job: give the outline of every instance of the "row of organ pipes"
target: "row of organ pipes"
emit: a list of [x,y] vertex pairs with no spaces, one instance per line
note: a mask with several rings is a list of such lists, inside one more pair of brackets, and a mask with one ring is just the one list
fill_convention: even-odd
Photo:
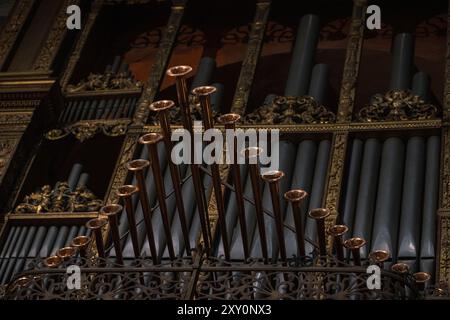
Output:
[[[11,227],[8,234],[4,245],[0,254],[0,284],[8,283],[16,273],[17,274],[24,270],[31,261],[37,258],[44,258],[50,256],[55,255],[59,249],[71,246],[72,240],[79,236],[89,236],[89,231],[84,225],[68,225],[60,226],[56,225],[44,226],[28,226],[19,225]],[[74,191],[78,187],[83,187],[87,185],[90,177],[88,173],[83,171],[83,166],[77,163],[72,168],[67,181],[70,191]]]
[[[132,118],[135,111],[138,97],[133,96],[127,97],[108,97],[91,99],[93,98],[80,98],[76,99],[72,98],[67,101],[64,110],[60,115],[58,121],[59,124],[69,124],[84,120],[108,120],[126,118]],[[131,80],[135,80],[129,68],[129,66],[120,56],[116,56],[112,64],[106,66],[103,74],[113,76],[122,75],[124,78],[129,77]]]
[[[330,158],[331,140],[325,137],[294,142],[287,140],[280,141],[280,171],[261,173],[259,164],[231,165],[231,179],[224,193],[217,166],[205,167],[193,164],[176,166],[167,158],[173,145],[168,138],[171,130],[169,112],[175,106],[181,110],[183,127],[191,132],[193,128],[189,104],[189,93],[196,95],[201,103],[204,129],[215,127],[215,120],[232,129],[239,120],[239,115],[227,114],[217,119],[212,118],[212,106],[221,105],[218,97],[223,88],[210,85],[212,64],[210,58],[203,58],[189,91],[186,83],[191,67],[181,66],[169,68],[167,75],[176,79],[178,105],[168,100],[154,102],[149,108],[158,115],[161,132],[144,135],[139,141],[143,146],[139,159],[126,164],[133,178],[130,183],[119,188],[120,205],[110,205],[103,208],[99,218],[89,221],[87,225],[93,234],[99,255],[128,266],[136,257],[151,257],[154,264],[181,256],[190,256],[190,250],[195,249],[200,235],[208,253],[230,260],[261,259],[266,263],[285,263],[294,256],[309,256],[315,251],[326,256],[326,237],[331,236],[334,240],[334,249],[337,259],[359,265],[364,260],[387,261],[384,266],[398,272],[409,269],[413,272],[427,271],[416,276],[422,280],[432,274],[435,255],[435,220],[438,192],[440,142],[438,136],[382,139],[352,139],[347,175],[343,188],[342,203],[337,225],[325,230],[325,220],[330,211],[322,208]],[[319,36],[319,18],[313,14],[301,18],[284,95],[294,96],[311,95],[320,103],[325,102],[328,80],[328,65],[314,63],[315,52]],[[411,79],[413,48],[411,35],[399,34],[394,41],[391,89],[411,90],[426,100],[428,96],[429,78],[421,71]],[[219,232],[215,235],[210,231],[207,200],[214,193],[217,203]],[[112,246],[106,247],[102,240],[102,230],[108,222]],[[250,146],[246,151],[247,158],[257,157],[259,149]],[[58,257],[52,256],[48,258],[50,266]],[[274,95],[269,95],[265,102],[270,102]]]

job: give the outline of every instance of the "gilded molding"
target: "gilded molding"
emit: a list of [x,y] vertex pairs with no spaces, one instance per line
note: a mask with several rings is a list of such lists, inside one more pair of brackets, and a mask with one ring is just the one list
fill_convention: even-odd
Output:
[[173,45],[174,45],[184,12],[184,5],[178,5],[176,6],[172,6],[171,13],[155,58],[155,61],[152,67],[148,81],[148,86],[144,91],[137,105],[137,110],[134,117],[133,122],[138,125],[143,125],[146,121],[149,114],[149,110],[148,107],[153,100],[159,88],[161,80],[165,73],[166,69],[172,50]]
[[360,63],[362,48],[365,24],[366,0],[359,0],[354,2],[353,12],[350,26],[346,56],[343,72],[337,119],[338,122],[349,122],[351,121],[356,91],[356,86]]
[[231,112],[243,115],[245,112],[254,78],[255,73],[262,47],[268,18],[270,10],[270,1],[266,1],[264,2],[258,2],[255,15],[250,34],[246,56],[243,62],[240,74],[232,104]]
[[440,201],[440,206],[438,218],[438,252],[437,250],[438,257],[437,261],[439,262],[437,270],[438,270],[438,274],[437,279],[441,280],[450,281],[450,216],[447,214],[450,210],[450,132],[450,128],[444,128],[442,133],[441,150],[441,178]]
[[395,121],[422,120],[436,119],[438,111],[437,107],[424,101],[421,97],[408,91],[392,90],[384,94],[377,94],[372,97],[371,104],[362,108],[357,115],[357,119],[362,122]]
[[34,63],[33,70],[44,71],[50,70],[52,65],[53,61],[57,54],[62,42],[64,39],[68,31],[66,25],[67,15],[66,11],[68,6],[73,5],[78,5],[80,2],[80,0],[66,0],[62,5],[58,13],[55,21],[50,31],[44,44],[41,49],[39,54]]
[[7,23],[1,31],[0,36],[0,68],[2,67],[6,60],[18,36],[24,25],[27,18],[28,17],[35,2],[35,0],[22,0],[20,1],[15,1],[15,5],[11,12],[10,17]]
[[78,93],[83,93],[92,92],[121,90],[126,91],[128,90],[140,92],[143,85],[140,81],[135,80],[128,72],[121,72],[114,74],[109,72],[104,74],[96,74],[90,73],[85,80],[84,78],[78,83],[74,85],[67,85],[67,93],[71,94]]
[[52,189],[52,187],[48,185],[42,186],[40,190],[25,196],[21,203],[15,208],[14,213],[21,214],[34,214],[79,212],[94,212],[99,211],[103,203],[103,201],[99,199],[86,187],[77,187],[75,191],[71,191],[67,182],[58,182],[56,187]]
[[33,111],[29,111],[31,112],[0,112],[0,125],[10,125],[23,124],[27,124],[30,122],[33,115]]
[[91,10],[87,18],[85,23],[82,27],[82,31],[77,40],[75,48],[71,55],[69,59],[63,75],[61,76],[60,84],[63,89],[64,90],[68,84],[77,63],[80,58],[83,49],[93,27],[94,26],[99,13],[103,5],[104,0],[94,0],[91,5]]
[[[332,150],[330,158],[330,163],[328,173],[328,177],[327,186],[325,190],[325,207],[329,209],[331,214],[326,218],[326,231],[331,226],[336,224],[337,219],[342,184],[347,145],[348,141],[348,132],[335,133],[333,139]],[[331,236],[327,239],[331,242]],[[330,244],[328,247],[331,248]]]
[[448,5],[447,26],[447,45],[446,60],[445,75],[445,79],[443,109],[443,119],[445,122],[450,121],[450,57],[450,18],[449,20],[450,14],[450,0]]
[[127,135],[123,144],[116,167],[112,176],[111,182],[107,193],[106,202],[107,204],[118,203],[119,199],[116,193],[119,187],[125,184],[126,178],[128,174],[128,170],[125,165],[134,158],[133,157],[140,135],[138,134],[134,134],[132,135]]
[[334,123],[336,119],[335,114],[328,110],[328,108],[316,102],[314,98],[310,96],[302,96],[298,97],[288,96],[277,96],[272,103],[264,105],[258,108],[253,112],[245,116],[244,122],[250,124],[270,124],[277,125],[282,124],[286,125],[307,124],[317,124]]
[[130,121],[97,121],[82,121],[68,126],[64,128],[59,128],[53,129],[49,131],[45,134],[45,138],[49,140],[57,140],[62,139],[71,134],[76,138],[82,142],[93,137],[97,134],[102,133],[107,136],[111,137],[124,136],[127,132]]
[[1,139],[0,142],[0,183],[7,169],[9,161],[11,160],[13,154],[15,149],[18,142],[18,140],[13,138],[9,138],[11,139]]

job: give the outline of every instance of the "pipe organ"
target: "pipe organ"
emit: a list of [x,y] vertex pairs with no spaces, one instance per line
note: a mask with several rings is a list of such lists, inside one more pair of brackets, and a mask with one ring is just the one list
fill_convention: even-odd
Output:
[[[79,294],[85,298],[148,299],[448,299],[450,286],[449,243],[449,153],[448,100],[450,87],[441,72],[448,69],[448,1],[439,1],[435,9],[420,10],[420,19],[406,14],[402,23],[391,17],[402,5],[381,1],[382,10],[389,11],[379,31],[364,28],[367,1],[344,1],[336,8],[323,1],[298,6],[269,0],[246,1],[236,16],[236,4],[218,0],[215,6],[203,1],[96,1],[82,7],[90,17],[76,38],[63,33],[60,43],[54,39],[60,30],[58,15],[64,15],[64,1],[57,1],[62,12],[56,14],[49,35],[31,67],[22,58],[30,38],[17,33],[17,43],[7,44],[0,54],[0,241],[0,299],[42,299],[49,296],[69,297],[69,293],[53,284],[67,279],[66,268],[73,264],[82,266],[92,287],[85,283]],[[173,134],[182,129],[190,136],[212,130],[217,134],[232,133],[233,147],[221,144],[227,150],[210,148],[221,141],[172,140]],[[372,292],[361,289],[368,276],[366,270],[374,264],[380,268],[383,289]],[[173,154],[181,149],[196,161],[177,164]],[[43,10],[27,16],[22,27],[38,22]],[[205,154],[222,160],[229,151],[231,162],[209,162]],[[120,15],[128,25],[126,31],[114,22]],[[17,6],[13,6],[7,24],[13,24]],[[242,132],[247,135],[239,146]],[[270,153],[271,164],[264,161]]]

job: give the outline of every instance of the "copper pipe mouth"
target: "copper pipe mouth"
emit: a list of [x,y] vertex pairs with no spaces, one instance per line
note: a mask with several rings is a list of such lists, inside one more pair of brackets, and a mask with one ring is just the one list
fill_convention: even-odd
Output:
[[118,197],[127,197],[131,196],[139,191],[139,189],[137,186],[133,185],[122,185],[124,186],[120,186],[117,191],[116,194]]
[[59,266],[63,261],[64,260],[60,257],[56,255],[48,257],[44,260],[44,265],[49,268],[55,268]]
[[405,274],[409,272],[409,266],[407,264],[403,263],[397,263],[391,266],[391,270],[396,273],[403,274]]
[[86,236],[79,236],[75,238],[74,238],[71,243],[71,246],[75,248],[83,248],[87,246],[91,242],[91,238]]
[[101,218],[95,218],[90,220],[86,223],[86,227],[91,230],[95,230],[100,229],[105,226],[108,222],[107,219]]
[[431,275],[425,272],[416,272],[418,273],[414,273],[413,276],[416,283],[424,283],[430,280],[431,279]]
[[300,189],[295,189],[289,191],[284,194],[284,198],[288,201],[293,202],[299,202],[306,198],[308,195],[309,194],[305,191]]
[[310,218],[317,220],[319,219],[323,219],[329,216],[330,214],[330,213],[329,209],[323,208],[315,208],[317,209],[312,209],[308,214]]
[[262,179],[266,181],[266,182],[273,183],[278,181],[284,177],[284,172],[276,170],[272,171],[268,171],[261,175]]
[[166,72],[167,75],[173,77],[177,77],[184,76],[192,72],[193,68],[189,66],[183,65],[179,65],[181,66],[176,66],[169,68]]
[[390,255],[388,251],[384,250],[375,250],[369,254],[369,259],[370,259],[376,262],[383,262],[389,259]]
[[156,144],[162,140],[163,140],[164,136],[162,134],[158,133],[149,133],[145,135],[141,137],[140,136],[139,142],[140,144],[149,145],[147,144],[153,145],[151,144]]
[[58,250],[56,255],[64,260],[67,260],[75,256],[77,252],[77,249],[73,247],[65,247]]
[[192,90],[192,93],[197,96],[206,96],[210,95],[218,90],[215,87],[211,86],[201,86]]
[[114,216],[118,214],[123,211],[123,207],[120,205],[116,204],[113,204],[102,207],[100,210],[100,214],[107,216]]
[[349,249],[358,249],[362,247],[366,244],[366,241],[364,239],[360,238],[350,238],[344,242],[344,246]]
[[241,151],[241,155],[245,156],[246,159],[250,159],[257,158],[262,152],[263,151],[262,148],[256,147],[250,147]]
[[150,110],[157,112],[167,110],[171,108],[175,105],[174,101],[170,100],[158,100],[160,101],[153,102],[149,107]]
[[242,117],[238,114],[234,113],[227,113],[229,114],[225,114],[219,117],[218,120],[219,122],[225,125],[229,125],[237,123],[241,118]]
[[329,227],[328,232],[328,234],[329,234],[335,237],[344,235],[348,230],[348,227],[345,225],[336,225]]
[[142,159],[139,159],[128,162],[126,165],[127,169],[131,171],[140,171],[150,166],[150,161]]

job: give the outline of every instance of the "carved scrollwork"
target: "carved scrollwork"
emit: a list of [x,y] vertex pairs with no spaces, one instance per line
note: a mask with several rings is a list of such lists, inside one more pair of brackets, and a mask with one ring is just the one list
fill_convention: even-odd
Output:
[[14,211],[16,213],[44,213],[49,212],[53,213],[58,212],[94,212],[99,210],[103,203],[103,201],[99,199],[88,189],[85,186],[77,187],[75,191],[70,191],[69,186],[67,182],[59,182],[53,190],[49,185],[44,185],[40,190],[24,197],[23,202],[18,205]]
[[4,171],[6,168],[6,166],[10,157],[11,156],[15,146],[15,141],[11,140],[3,140],[5,141],[0,141],[0,179],[4,173]]
[[118,90],[139,90],[144,86],[141,82],[136,80],[127,72],[120,72],[115,74],[108,72],[109,73],[101,74],[93,73],[89,74],[87,78],[82,80],[78,84],[72,85],[67,85],[67,93],[77,93],[89,91],[95,91]]
[[245,116],[245,122],[249,124],[283,124],[287,125],[296,124],[316,124],[331,123],[335,122],[336,118],[335,114],[327,109],[326,107],[316,102],[312,96],[302,96],[298,97],[288,96],[277,96],[271,104],[264,105],[253,112]]
[[381,94],[374,95],[371,104],[362,108],[357,117],[359,121],[366,122],[391,121],[420,120],[432,119],[436,118],[438,111],[436,106],[427,103],[419,96],[415,95],[408,91],[396,90],[392,90],[383,95]]
[[128,122],[85,122],[79,122],[72,125],[68,126],[64,128],[59,128],[53,129],[46,133],[45,136],[48,140],[58,140],[64,138],[69,135],[72,134],[79,140],[82,142],[93,137],[97,134],[101,132],[107,136],[113,137],[122,136],[126,134],[128,130]]

